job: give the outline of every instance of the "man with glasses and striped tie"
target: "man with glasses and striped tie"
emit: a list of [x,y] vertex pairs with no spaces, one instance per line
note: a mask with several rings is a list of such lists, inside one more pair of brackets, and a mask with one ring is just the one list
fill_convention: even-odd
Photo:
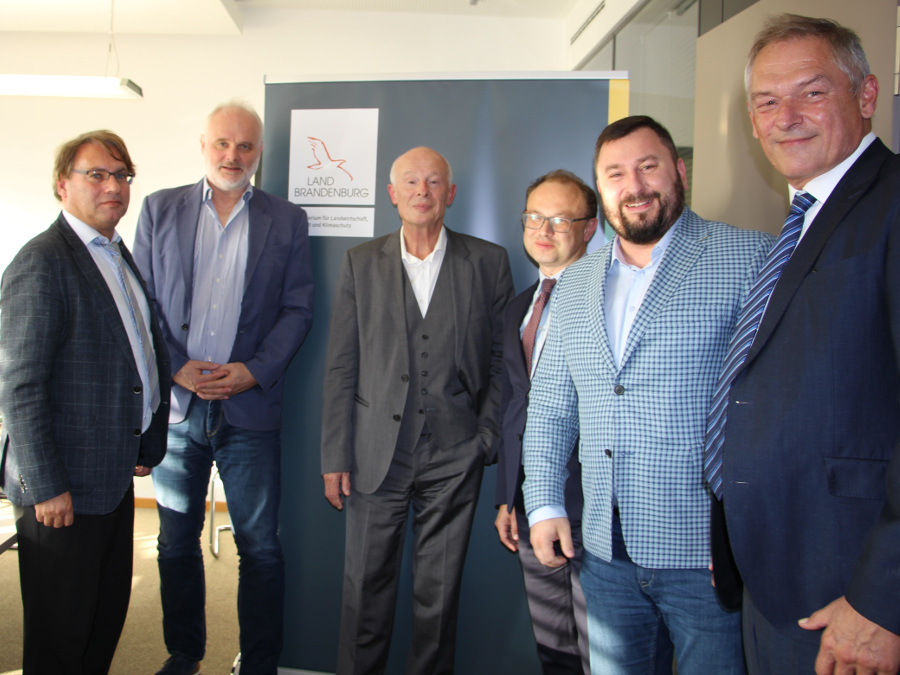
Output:
[[503,315],[504,334],[502,379],[503,397],[496,494],[497,513],[495,524],[501,543],[519,556],[541,671],[547,675],[582,674],[589,672],[586,606],[579,579],[582,554],[580,521],[582,506],[581,472],[576,451],[567,466],[569,474],[565,491],[565,507],[571,524],[575,555],[567,564],[554,568],[545,567],[537,559],[531,546],[521,487],[524,477],[521,448],[526,422],[530,382],[549,329],[551,318],[548,305],[554,287],[567,267],[585,255],[587,247],[597,228],[597,197],[593,189],[571,172],[559,168],[536,179],[527,187],[525,210],[522,215],[524,247],[530,259],[539,266],[539,279],[509,303]]
[[132,582],[133,496],[132,476],[146,476],[165,454],[170,380],[168,353],[137,269],[115,228],[128,208],[134,166],[122,139],[108,131],[94,131],[75,138],[58,149],[54,173],[54,195],[62,202],[62,213],[50,228],[27,243],[4,272],[0,293],[0,407],[4,423],[0,439],[0,480],[15,508],[24,617],[24,673],[107,673],[125,620]]
[[744,586],[744,634],[749,672],[768,675],[852,673],[897,673],[900,666],[900,419],[898,359],[900,352],[900,160],[871,132],[879,86],[871,72],[857,34],[833,21],[786,14],[770,19],[753,43],[744,77],[753,132],[770,162],[789,183],[792,205],[777,245],[763,267],[738,320],[709,418],[705,468],[708,483],[723,505],[729,540]]

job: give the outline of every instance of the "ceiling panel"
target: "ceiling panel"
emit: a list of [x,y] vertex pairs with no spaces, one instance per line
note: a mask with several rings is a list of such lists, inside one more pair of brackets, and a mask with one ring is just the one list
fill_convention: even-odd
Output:
[[104,33],[109,32],[111,7],[115,10],[114,28],[115,34],[236,34],[241,32],[241,11],[273,9],[359,11],[449,14],[488,17],[502,16],[507,17],[565,19],[578,0],[450,0],[0,0],[0,32],[71,32]]

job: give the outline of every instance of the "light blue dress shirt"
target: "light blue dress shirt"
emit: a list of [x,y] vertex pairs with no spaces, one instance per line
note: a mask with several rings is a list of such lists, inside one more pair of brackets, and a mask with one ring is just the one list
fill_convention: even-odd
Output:
[[229,362],[235,339],[242,306],[248,250],[249,212],[248,203],[252,195],[252,185],[248,187],[233,209],[226,223],[222,224],[212,202],[212,190],[204,178],[204,199],[201,206],[195,243],[194,258],[193,296],[191,310],[191,329],[187,343],[188,356],[193,360],[208,361],[224,364]]
[[[116,271],[101,249],[90,244],[93,240],[99,238],[106,243],[118,243],[122,241],[121,236],[116,232],[111,242],[103,236],[95,229],[77,218],[63,209],[63,215],[68,223],[87,248],[111,292],[131,346],[136,365],[142,381],[143,399],[142,432],[146,431],[151,422],[154,411],[151,406],[151,386],[145,368],[141,367],[143,360],[142,348],[132,320],[128,302],[118,280]],[[138,303],[141,316],[146,326],[148,334],[152,334],[150,324],[150,309],[144,292],[137,278],[128,265],[124,265],[127,280]],[[152,343],[149,348],[154,349]]]
[[605,299],[604,305],[607,332],[611,349],[617,365],[621,366],[622,358],[631,328],[675,231],[681,220],[681,215],[652,249],[650,263],[642,269],[628,263],[624,260],[619,237],[614,239],[611,263],[606,276]]

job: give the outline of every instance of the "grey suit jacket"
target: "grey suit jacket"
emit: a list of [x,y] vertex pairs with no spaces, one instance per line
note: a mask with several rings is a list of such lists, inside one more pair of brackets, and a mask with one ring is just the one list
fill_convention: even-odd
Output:
[[[151,306],[150,320],[156,354],[162,402],[146,432],[142,436],[143,401],[141,379],[126,332],[111,292],[85,245],[61,215],[50,228],[27,243],[4,272],[0,294],[0,410],[3,416],[3,430],[0,436],[0,479],[13,504],[32,505],[71,491],[75,513],[100,515],[111,511],[121,502],[131,483],[135,465],[156,466],[165,454],[170,372],[168,353]],[[127,248],[122,244],[123,258],[141,279]]]
[[[394,453],[408,391],[409,356],[403,286],[404,271],[400,255],[400,230],[347,251],[340,270],[333,306],[323,396],[322,473],[350,471],[353,488],[364,493],[372,493],[381,485]],[[484,442],[487,461],[494,461],[497,440],[502,346],[502,311],[513,294],[508,255],[500,246],[447,229],[447,247],[440,274],[451,274],[454,323],[456,331],[455,358],[460,391],[466,391],[472,402],[472,417],[454,420],[460,442],[478,434]]]

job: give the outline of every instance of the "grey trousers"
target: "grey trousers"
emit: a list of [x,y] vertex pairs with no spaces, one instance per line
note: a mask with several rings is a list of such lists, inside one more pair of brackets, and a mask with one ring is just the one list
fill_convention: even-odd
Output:
[[428,675],[453,672],[459,599],[462,574],[484,466],[484,454],[478,436],[446,449],[437,449],[430,434],[423,434],[412,453],[397,449],[383,484],[373,494],[362,494],[351,488],[351,495],[345,500],[346,524],[346,546],[337,675],[384,673],[392,634],[407,522],[412,513],[413,547],[413,625],[406,670],[407,675]]
[[519,535],[518,557],[522,568],[528,604],[543,675],[569,675],[590,673],[586,602],[580,581],[581,562],[583,550],[580,521],[570,522],[576,555],[568,564],[559,568],[550,568],[543,565],[537,560],[530,542],[530,532],[527,517],[517,508],[516,513]]

